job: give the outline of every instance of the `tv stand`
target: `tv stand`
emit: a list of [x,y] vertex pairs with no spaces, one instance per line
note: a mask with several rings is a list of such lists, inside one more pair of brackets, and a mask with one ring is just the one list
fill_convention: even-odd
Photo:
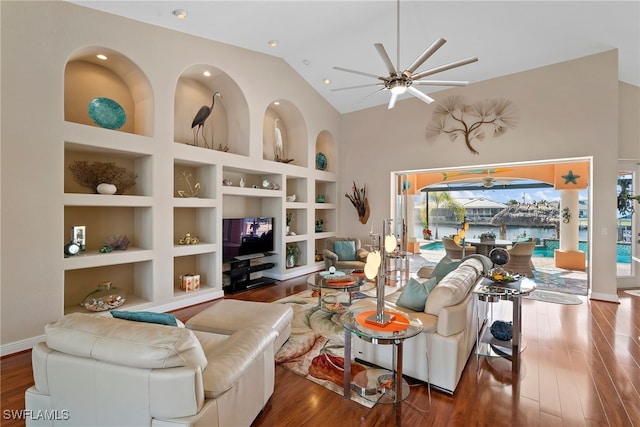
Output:
[[269,254],[255,254],[255,255],[236,256],[230,263],[230,270],[223,272],[230,277],[229,284],[223,287],[224,293],[233,294],[268,285],[275,283],[275,279],[264,277],[261,274],[257,275],[256,273],[275,267],[275,263],[269,262],[263,262],[259,260]]

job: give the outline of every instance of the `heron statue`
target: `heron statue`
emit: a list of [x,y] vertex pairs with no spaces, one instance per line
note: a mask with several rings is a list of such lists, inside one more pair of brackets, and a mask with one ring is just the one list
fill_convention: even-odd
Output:
[[206,148],[210,148],[206,140],[204,133],[204,124],[211,114],[215,105],[216,97],[222,98],[221,92],[215,92],[212,97],[212,102],[211,107],[205,105],[201,107],[195,116],[192,123],[192,129],[195,128],[194,139],[194,145],[198,147],[198,142],[197,138],[199,130],[201,134]]

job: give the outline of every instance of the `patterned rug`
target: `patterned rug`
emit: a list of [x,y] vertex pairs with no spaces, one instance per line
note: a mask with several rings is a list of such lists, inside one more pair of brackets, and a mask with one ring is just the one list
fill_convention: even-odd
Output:
[[[282,299],[275,302],[290,305],[293,309],[292,332],[290,337],[281,349],[275,355],[276,363],[313,382],[342,395],[343,391],[344,357],[344,329],[340,323],[338,314],[327,313],[318,308],[318,297],[314,290],[306,290],[297,294]],[[361,287],[361,291],[356,297],[375,297],[375,289],[372,283]],[[369,408],[373,407],[374,403],[352,392],[351,400]],[[365,370],[365,366],[352,362],[352,378],[360,372]],[[324,290],[323,297],[329,294]]]
[[625,290],[624,292],[628,294],[633,296],[640,297],[640,290]]
[[571,295],[564,294],[553,291],[547,291],[539,289],[535,289],[530,295],[523,297],[525,298],[538,301],[552,303],[570,305],[575,305],[582,304],[582,300],[575,296]]
[[534,271],[534,279],[538,288],[562,293],[585,296],[587,295],[587,280],[571,277],[574,273],[570,270],[554,269],[536,268]]

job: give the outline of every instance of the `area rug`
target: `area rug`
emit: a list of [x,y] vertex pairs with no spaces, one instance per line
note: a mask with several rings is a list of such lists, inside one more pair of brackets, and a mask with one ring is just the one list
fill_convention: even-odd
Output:
[[574,273],[569,270],[554,269],[536,268],[534,271],[534,279],[538,288],[569,294],[585,296],[587,295],[587,281],[582,279],[577,279],[570,276]]
[[633,296],[640,297],[640,290],[625,290],[624,292],[628,294]]
[[564,294],[556,292],[537,289],[528,295],[523,298],[525,298],[538,301],[552,303],[570,305],[575,305],[582,304],[582,300],[575,296],[571,295]]
[[[340,315],[325,312],[319,309],[317,294],[312,290],[307,290],[282,299],[275,302],[290,305],[293,309],[292,332],[290,338],[275,355],[276,363],[307,379],[341,395],[343,394],[344,352],[344,330],[339,320]],[[362,298],[375,297],[375,288],[372,283],[362,287],[357,297]],[[351,400],[369,408],[373,407],[374,403],[352,392]],[[366,369],[362,364],[352,363],[352,377]]]

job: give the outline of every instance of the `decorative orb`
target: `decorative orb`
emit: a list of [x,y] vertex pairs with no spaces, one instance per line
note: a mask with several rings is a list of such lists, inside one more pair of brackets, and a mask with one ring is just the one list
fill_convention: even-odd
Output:
[[489,253],[489,257],[494,264],[499,265],[503,265],[509,262],[510,258],[509,252],[506,249],[502,248],[495,248]]

